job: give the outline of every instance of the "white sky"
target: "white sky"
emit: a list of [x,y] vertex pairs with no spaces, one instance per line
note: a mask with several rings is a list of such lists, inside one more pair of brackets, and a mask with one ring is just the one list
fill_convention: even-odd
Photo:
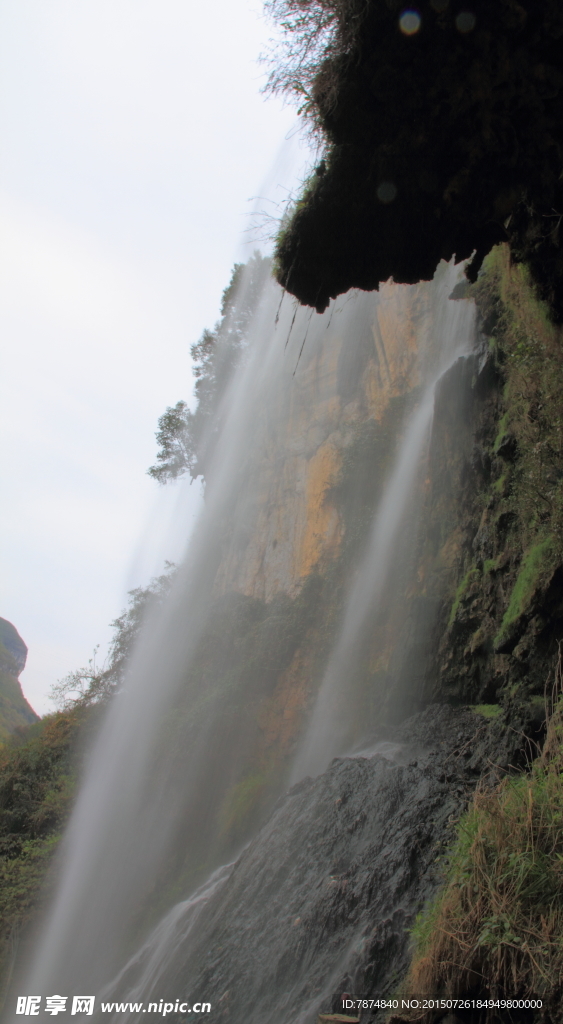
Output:
[[123,609],[127,591],[161,570],[165,558],[176,559],[198,503],[197,486],[160,487],[145,474],[157,454],[154,433],[164,407],[192,394],[189,347],[217,319],[221,294],[235,259],[241,257],[252,197],[262,193],[282,202],[307,160],[294,135],[294,111],[259,95],[264,73],[256,62],[272,29],[260,18],[260,0],[23,0],[0,0],[0,300],[2,447],[2,585],[0,615],[12,621],[29,647],[28,663],[21,680],[26,695],[39,714],[50,709],[46,696],[52,683],[87,661],[97,643],[105,644],[111,633],[107,625]]

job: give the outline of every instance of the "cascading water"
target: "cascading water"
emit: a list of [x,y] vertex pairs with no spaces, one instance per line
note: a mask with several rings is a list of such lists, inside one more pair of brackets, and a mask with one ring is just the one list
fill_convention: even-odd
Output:
[[346,601],[344,618],[317,697],[310,724],[293,768],[292,779],[295,783],[306,774],[316,774],[325,769],[333,757],[344,752],[357,738],[353,733],[353,717],[348,710],[354,701],[354,694],[349,685],[349,669],[363,629],[380,615],[390,572],[401,556],[401,538],[406,514],[410,509],[433,416],[435,386],[442,375],[460,358],[471,352],[475,334],[475,311],[472,305],[447,300],[459,273],[451,265],[436,289],[435,299],[438,312],[433,325],[433,343],[429,352],[420,353],[426,364],[421,375],[424,383],[419,405],[412,414],[398,448],[395,465],[386,485],[383,497],[376,511],[367,547]]
[[232,864],[220,867],[187,899],[175,905],[153,931],[146,942],[113,980],[107,992],[101,994],[111,1000],[112,994],[125,995],[125,1001],[135,1003],[143,1000],[153,992],[161,977],[165,975],[175,951],[183,945],[196,928],[199,916],[207,903],[216,893],[232,871]]
[[[228,872],[216,867],[226,855],[231,859],[249,839],[289,777],[322,770],[329,760],[363,738],[346,712],[352,701],[347,682],[359,635],[379,613],[394,560],[399,558],[406,509],[413,496],[432,416],[434,383],[470,347],[474,329],[472,306],[447,300],[459,273],[452,267],[442,267],[434,284],[427,286],[432,314],[426,347],[422,344],[409,372],[418,380],[419,403],[406,423],[360,564],[347,581],[336,637],[318,694],[310,693],[313,712],[296,755],[279,762],[259,816],[236,831],[224,809],[245,796],[253,750],[263,754],[264,737],[249,711],[268,697],[260,680],[235,693],[229,649],[222,653],[220,632],[212,625],[230,579],[252,549],[252,533],[264,518],[261,470],[275,477],[275,438],[283,437],[287,417],[301,415],[297,392],[309,367],[322,361],[323,345],[331,331],[339,333],[344,366],[353,363],[362,345],[370,344],[378,354],[381,375],[389,372],[380,339],[366,331],[380,297],[356,292],[337,301],[321,316],[296,308],[270,280],[265,281],[246,338],[243,355],[223,399],[209,443],[206,504],[166,606],[148,621],[131,659],[126,685],[113,701],[92,750],[59,861],[60,883],[25,983],[26,991],[91,993],[110,990],[119,999],[146,998],[166,973],[171,948],[187,940],[193,944],[199,910],[220,898]],[[143,945],[139,942],[158,910],[165,911],[181,893],[183,897]],[[298,458],[303,461],[317,446],[319,426],[313,422]],[[256,601],[248,596],[233,617],[256,614]],[[279,619],[289,599],[272,597],[265,583],[266,594]],[[266,645],[275,641],[276,615],[266,621]],[[202,646],[212,659],[213,675],[200,670]],[[276,573],[278,547],[276,538],[269,554]],[[189,899],[184,899],[211,871],[209,881]],[[248,301],[248,284],[242,282],[239,306]],[[398,394],[406,372],[403,366],[394,384]],[[347,421],[344,417],[339,435],[346,440]],[[323,402],[322,383],[316,384],[318,401]],[[141,945],[139,952],[126,962],[131,950]]]

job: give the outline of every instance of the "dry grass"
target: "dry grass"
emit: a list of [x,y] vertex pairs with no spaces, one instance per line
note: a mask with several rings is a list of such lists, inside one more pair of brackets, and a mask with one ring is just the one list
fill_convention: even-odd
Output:
[[497,789],[477,792],[472,806],[460,823],[457,843],[451,856],[446,883],[439,898],[419,919],[414,932],[418,947],[407,982],[408,992],[457,996],[475,991],[493,998],[542,996],[551,1003],[557,1003],[563,984],[563,698],[561,694],[561,657],[556,670],[557,700],[553,702],[543,751],[527,773],[505,779]]

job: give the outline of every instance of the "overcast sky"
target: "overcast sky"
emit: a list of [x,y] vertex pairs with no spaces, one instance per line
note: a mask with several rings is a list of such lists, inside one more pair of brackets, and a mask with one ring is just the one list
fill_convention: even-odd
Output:
[[294,134],[295,112],[259,95],[264,71],[255,63],[272,30],[262,19],[260,0],[218,0],[204,5],[193,0],[0,0],[0,292],[2,448],[2,587],[0,615],[12,621],[29,647],[28,664],[21,679],[25,694],[40,714],[50,709],[46,696],[52,683],[88,660],[96,643],[107,644],[110,622],[123,608],[127,591],[161,570],[165,558],[177,559],[198,503],[198,487],[161,488],[145,474],[156,455],[154,432],[164,407],[192,394],[189,348],[205,326],[213,326],[233,262],[243,254],[253,197],[266,195],[265,209],[273,213],[302,175],[308,156]]

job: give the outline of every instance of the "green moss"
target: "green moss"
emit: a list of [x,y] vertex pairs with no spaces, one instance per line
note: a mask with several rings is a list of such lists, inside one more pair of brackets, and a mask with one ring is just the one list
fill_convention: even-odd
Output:
[[505,472],[493,483],[492,489],[495,494],[503,495],[506,489],[506,485],[509,477],[509,473]]
[[483,575],[489,575],[497,570],[502,559],[502,553],[494,558],[486,559],[483,564]]
[[244,830],[251,818],[255,816],[258,807],[264,802],[264,798],[276,787],[275,773],[270,770],[256,769],[250,772],[227,793],[220,815],[222,830],[232,836]]
[[508,432],[510,414],[507,410],[500,420],[498,425],[498,429],[493,446],[494,453],[496,454]]
[[479,705],[471,705],[470,710],[474,713],[482,716],[488,719],[496,718],[501,715],[502,709],[500,705],[496,704],[481,704]]
[[475,567],[471,567],[464,576],[457,588],[454,597],[448,623],[448,629],[452,626],[458,612],[460,604],[472,581],[479,577],[480,573],[479,569]]
[[554,538],[550,536],[534,544],[524,555],[517,578],[511,593],[509,603],[503,618],[500,629],[494,641],[495,645],[502,643],[510,628],[529,607],[536,591],[553,562],[555,550]]

